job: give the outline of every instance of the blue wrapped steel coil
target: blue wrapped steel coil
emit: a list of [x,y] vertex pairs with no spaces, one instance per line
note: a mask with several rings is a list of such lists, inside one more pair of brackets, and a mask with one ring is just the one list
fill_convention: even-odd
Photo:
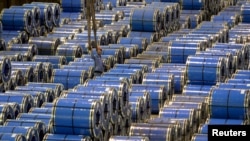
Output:
[[6,120],[10,119],[14,119],[15,117],[15,115],[13,107],[11,106],[6,102],[7,103],[1,103],[0,106],[0,114],[1,116],[0,121],[0,125],[3,125],[6,121]]
[[231,89],[217,88],[213,88],[210,98],[211,100],[209,104],[211,118],[220,118],[239,119],[244,119],[248,118],[249,114],[248,108],[249,102],[249,91],[244,89]]
[[132,115],[131,120],[133,121],[131,122],[138,123],[143,122],[143,118],[145,110],[145,105],[144,101],[142,97],[129,97],[129,105],[131,105]]
[[62,134],[83,135],[90,136],[93,138],[98,139],[101,132],[101,130],[100,126],[102,122],[103,116],[101,113],[100,107],[100,103],[96,101],[91,102],[87,100],[82,99],[68,98],[57,98],[54,102],[55,104],[52,111],[54,116],[53,117],[53,127],[55,134]]
[[87,71],[83,70],[77,70],[61,69],[53,69],[51,81],[53,83],[62,83],[64,86],[66,90],[72,88],[78,84],[84,84],[88,77]]
[[132,13],[131,14],[131,19],[130,24],[132,29],[130,30],[135,31],[143,31],[154,32],[158,32],[160,30],[161,26],[161,18],[159,9],[140,8],[139,8],[137,9],[133,9]]
[[224,58],[213,57],[207,56],[197,56],[189,55],[186,63],[187,69],[187,83],[190,84],[196,84],[201,85],[199,84],[208,85],[213,85],[217,83],[218,82],[224,82],[225,80],[225,62]]
[[60,45],[57,47],[55,55],[64,56],[66,57],[67,61],[68,62],[73,61],[75,57],[76,58],[80,58],[82,56],[83,52],[81,47],[77,45],[67,45],[63,44],[65,45]]
[[164,102],[166,99],[165,95],[166,97],[167,90],[165,86],[161,85],[145,84],[132,84],[130,88],[129,87],[129,91],[138,92],[148,92],[150,94],[151,100],[151,113],[154,114],[158,114],[161,107],[163,107],[164,103]]
[[1,136],[0,140],[6,140],[21,141],[27,141],[26,137],[25,136],[25,135],[13,133],[1,133],[0,136]]
[[29,111],[28,113],[32,113],[43,114],[52,114],[52,108],[36,107],[32,107]]
[[47,133],[43,136],[45,137],[41,140],[46,141],[50,141],[54,140],[61,141],[65,140],[76,141],[89,141],[93,140],[88,136],[82,135],[75,135],[59,134],[55,134]]
[[39,140],[39,135],[38,130],[34,127],[17,126],[1,126],[0,129],[1,133],[11,133],[20,134],[26,137],[27,140]]
[[42,140],[44,136],[47,132],[46,126],[44,122],[36,120],[19,120],[13,119],[9,119],[5,121],[4,126],[13,126],[20,127],[18,126],[23,127],[34,127],[37,131],[39,139]]
[[86,4],[85,5],[86,1],[84,0],[61,0],[60,3],[61,3],[61,7],[63,12],[80,12],[85,8]]
[[110,137],[108,141],[124,141],[122,140],[131,141],[149,141],[148,137],[142,136],[124,136],[114,135]]
[[59,69],[61,65],[65,65],[68,64],[67,60],[65,56],[59,56],[43,55],[35,55],[32,59],[32,61],[39,62],[48,62],[52,63],[53,67],[53,69]]
[[13,51],[23,51],[27,52],[27,56],[25,53],[24,56],[24,60],[26,61],[30,61],[32,60],[34,56],[38,54],[38,50],[36,45],[34,44],[26,44],[22,43],[24,44],[12,44],[7,47],[6,50]]

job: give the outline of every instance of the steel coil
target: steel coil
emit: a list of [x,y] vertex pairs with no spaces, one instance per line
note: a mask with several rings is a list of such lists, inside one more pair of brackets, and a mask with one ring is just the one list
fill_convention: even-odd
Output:
[[33,69],[35,77],[35,81],[40,82],[44,82],[45,78],[45,71],[44,64],[41,62],[25,61],[20,62],[18,61],[12,61],[11,64],[13,68],[27,68],[31,66],[32,68],[33,66]]
[[[64,98],[57,98],[54,102],[55,104],[52,111],[54,116],[53,115],[53,120],[54,122],[53,127],[56,135],[57,134],[66,134],[81,135],[85,135],[90,136],[94,138],[98,138],[100,134],[101,130],[100,126],[102,122],[103,116],[101,113],[100,104],[99,102],[95,101],[90,102],[90,101],[82,99]],[[82,118],[83,114],[86,118]],[[67,113],[69,114],[64,114]]]
[[33,14],[31,10],[27,9],[14,9],[10,8],[8,9],[6,8],[2,10],[0,19],[1,19],[3,27],[3,30],[24,30],[28,32],[30,34],[33,27]]
[[119,100],[118,93],[117,89],[113,87],[103,87],[97,86],[99,87],[94,86],[90,86],[86,87],[82,85],[78,85],[76,86],[75,86],[73,90],[77,92],[79,92],[86,93],[84,92],[91,93],[100,93],[98,94],[106,93],[111,97],[107,98],[112,100],[111,101],[113,109],[111,109],[112,111],[110,114],[110,122],[113,123],[116,121],[117,121],[118,111],[118,107],[124,106],[122,105],[117,105],[122,103],[118,103]]
[[24,60],[23,57],[24,59],[23,54],[26,52],[22,52],[20,51],[21,52],[14,51],[1,51],[0,54],[0,60],[4,60],[2,59],[7,57],[12,61],[24,61]]
[[138,83],[142,83],[142,79],[143,75],[142,70],[138,69],[134,69],[126,68],[128,69],[124,68],[125,69],[121,68],[113,68],[115,69],[111,69],[107,72],[112,73],[124,73],[134,75],[138,78],[136,78],[138,81]]
[[[90,54],[85,54],[80,58],[75,58],[73,62],[70,62],[70,64],[81,62],[86,63],[86,65],[89,65],[94,66],[94,60],[92,59]],[[112,65],[116,62],[118,61],[114,58],[115,56],[113,55],[102,55],[102,60],[104,64],[109,66],[112,67]],[[115,50],[111,50],[112,51],[110,52],[109,52],[110,50],[107,50],[106,51],[107,54],[111,53],[112,54],[117,52]],[[106,67],[104,71],[108,71],[106,69]]]
[[52,6],[47,4],[41,3],[42,4],[36,3],[28,3],[26,4],[21,5],[25,7],[30,7],[34,8],[32,7],[36,6],[40,8],[40,23],[41,21],[40,25],[42,25],[46,26],[49,30],[53,29],[53,11]]
[[108,141],[124,141],[122,140],[131,141],[149,141],[149,138],[145,136],[124,136],[114,135],[110,137]]
[[141,37],[120,37],[117,42],[119,44],[134,44],[138,45],[138,53],[143,53],[141,52],[145,51],[149,41],[148,40],[147,38]]
[[65,0],[61,0],[60,3],[61,3],[61,7],[63,12],[81,12],[86,5],[86,4],[85,0],[69,0],[71,1]]
[[[188,131],[189,126],[187,122],[183,122],[175,119],[173,118],[162,118],[158,117],[156,118],[152,118],[146,121],[146,123],[155,124],[157,125],[158,123],[159,125],[162,124],[168,126],[169,124],[170,128],[172,125],[175,129],[175,133],[177,134],[173,136],[177,136],[176,139],[176,140],[180,139],[178,140],[183,140],[183,141],[187,138],[188,138],[189,134]],[[185,121],[187,121],[186,119]]]
[[[132,73],[130,73],[126,74],[128,73],[116,72],[104,72],[102,76],[105,77],[117,77],[115,78],[119,77],[117,78],[123,77],[129,80],[129,81],[124,80],[127,82],[128,82],[129,86],[132,82],[132,84],[138,84],[139,83],[138,76],[135,75],[137,74]],[[121,80],[120,78],[119,80]]]
[[47,34],[46,37],[49,38],[58,38],[60,40],[60,44],[64,44],[67,40],[72,40],[74,36],[74,34],[70,33],[66,33],[66,32],[62,34],[63,33],[55,33],[51,32]]
[[29,82],[25,84],[28,86],[34,86],[41,87],[50,88],[54,91],[55,95],[55,97],[59,97],[61,93],[64,89],[64,85],[60,83],[43,83],[33,82]]
[[27,52],[22,56],[24,56],[24,60],[27,61],[31,61],[34,56],[38,54],[38,50],[36,45],[34,44],[13,44],[9,45],[6,49],[6,50],[13,51],[19,51],[23,52],[21,51]]
[[[73,63],[68,65],[64,65],[60,66],[60,69],[66,69],[73,70],[71,69],[76,70],[83,70],[87,71],[88,75],[88,78],[93,78],[94,74],[94,66],[87,66],[87,65],[85,66],[86,63],[80,62],[75,62]],[[70,61],[69,63],[71,63]]]
[[195,122],[193,121],[197,118],[193,108],[189,108],[189,109],[187,108],[183,109],[185,108],[171,107],[165,107],[161,109],[159,113],[159,117],[164,118],[174,118],[179,119],[179,118],[183,119],[187,119],[189,123],[189,128],[190,128],[189,132],[192,133],[197,132],[194,130],[198,128],[195,127]]
[[130,130],[129,136],[145,136],[149,138],[151,140],[172,140],[174,139],[172,135],[174,134],[173,128],[169,127],[164,126],[166,125],[158,124],[140,123],[132,123]]
[[29,111],[28,113],[32,113],[43,114],[52,114],[52,108],[36,107],[32,107]]
[[42,25],[40,27],[35,30],[37,30],[37,34],[39,35],[35,36],[34,37],[42,36],[46,36],[49,31],[47,30],[46,26]]
[[100,86],[104,86],[115,87],[117,90],[119,98],[118,102],[119,104],[117,105],[122,105],[122,107],[119,107],[119,112],[124,116],[126,116],[125,112],[127,108],[129,100],[128,89],[129,86],[128,85],[125,81],[121,81],[109,80],[105,81],[107,80],[100,81],[102,80],[93,80],[93,79],[91,80],[89,79],[83,84],[88,87],[89,86],[96,86],[96,85]]
[[200,125],[198,132],[198,133],[203,134],[208,134],[208,125],[247,125],[247,124],[246,120],[228,119],[222,119],[212,118],[208,118],[205,123]]
[[59,56],[43,55],[35,55],[32,59],[32,61],[39,62],[50,62],[52,64],[53,68],[53,69],[57,69],[60,68],[61,65],[65,65],[68,64],[68,63],[65,56]]
[[159,40],[159,36],[158,33],[154,32],[144,32],[134,31],[130,31],[129,33],[128,31],[127,37],[142,37],[147,38],[149,44],[154,43],[152,42],[157,42]]
[[142,121],[144,121],[150,118],[151,112],[152,103],[152,99],[150,93],[148,92],[142,92],[134,91],[130,91],[129,94],[130,96],[128,97],[142,97],[144,102],[143,102],[144,104],[142,105],[144,109],[141,110],[143,110]]
[[55,134],[47,133],[43,136],[45,137],[41,140],[46,141],[56,140],[59,141],[67,140],[74,141],[89,141],[93,140],[88,136],[80,135],[73,135],[59,134]]
[[187,60],[186,64],[187,68],[187,83],[190,84],[196,84],[201,85],[199,84],[211,85],[215,84],[218,82],[224,82],[226,77],[225,76],[226,72],[225,63],[225,59],[221,57],[220,58],[216,57],[204,56],[196,56],[190,55]]
[[41,121],[44,123],[45,123],[46,127],[48,133],[53,133],[52,123],[53,125],[52,118],[52,114],[48,114],[34,113],[21,113],[17,116],[16,120],[29,120],[36,121],[34,120]]
[[181,68],[179,68],[171,66],[167,67],[169,66],[164,66],[157,68],[152,72],[159,76],[165,74],[173,74],[174,76],[173,80],[174,82],[174,92],[175,94],[179,94],[182,93],[183,88],[186,82],[186,77],[185,73],[186,73],[185,69]]
[[249,103],[249,91],[244,89],[243,90],[239,89],[231,89],[217,88],[213,88],[210,98],[211,99],[209,105],[211,118],[221,118],[240,119],[247,119],[249,115],[248,107]]
[[15,112],[12,106],[11,106],[7,103],[1,103],[0,106],[0,114],[1,116],[0,121],[0,125],[3,125],[6,121],[6,120],[10,119],[14,119],[15,117],[15,113],[13,112]]
[[113,102],[110,100],[113,100],[109,97],[112,97],[106,93],[95,93],[89,92],[75,91],[71,91],[67,90],[69,91],[63,91],[60,97],[63,98],[75,98],[82,99],[90,101],[96,101],[100,102],[100,109],[101,113],[103,116],[102,122],[100,126],[104,131],[108,130],[108,127],[110,120],[113,107],[111,106],[114,106],[110,103]]
[[5,105],[6,104],[10,106],[11,108],[12,110],[13,108],[13,119],[15,119],[20,112],[20,107],[19,103],[15,102],[0,102],[0,105]]
[[82,56],[83,52],[80,46],[76,45],[59,45],[56,50],[56,51],[55,55],[64,56],[66,57],[67,61],[68,62],[73,61],[75,57],[76,58],[80,58]]
[[58,38],[51,38],[42,36],[40,37],[31,37],[29,38],[29,42],[27,43],[31,44],[35,44],[37,46],[38,52],[39,54],[37,55],[55,55],[55,53],[57,49],[57,48],[60,44],[60,39]]
[[52,9],[52,16],[51,14],[52,18],[51,16],[53,23],[53,24],[55,27],[59,27],[60,19],[61,9],[59,8],[61,8],[59,4],[58,3],[54,3],[50,2],[51,3],[47,2],[49,3],[44,2],[46,3],[42,2],[31,2],[31,4],[40,4],[44,5],[42,4],[46,5],[50,5]]
[[38,139],[41,140],[42,140],[44,136],[47,132],[47,130],[45,124],[46,123],[41,122],[43,121],[33,120],[19,120],[13,119],[9,119],[5,121],[4,126],[8,126],[12,127],[10,126],[17,127],[31,127],[37,130],[36,132],[38,133]]
[[10,6],[10,8],[14,8],[25,9],[30,9],[32,12],[33,28],[37,28],[40,27],[40,23],[41,23],[40,19],[40,15],[41,13],[40,8],[36,6],[32,7],[17,6],[16,5],[14,6]]
[[6,57],[4,57],[3,59],[2,57],[0,64],[1,68],[0,73],[1,71],[1,75],[0,82],[3,83],[7,83],[10,79],[11,78],[12,64],[10,58]]
[[167,100],[171,100],[175,90],[174,89],[174,75],[172,74],[168,74],[165,76],[164,74],[164,78],[160,73],[145,73],[143,76],[142,84],[151,84],[164,85],[167,90],[167,92],[168,92],[166,96],[164,96]]
[[[102,55],[112,55],[114,58],[115,62],[119,63],[123,63],[124,61],[123,54],[125,54],[121,51],[124,51],[120,48],[121,49],[117,48],[113,48],[108,46],[100,46],[102,49]],[[97,55],[96,51],[93,51],[95,55],[96,53]],[[110,64],[114,64],[116,63],[112,63]]]
[[8,94],[16,94],[27,95],[31,95],[33,99],[33,103],[34,101],[33,106],[36,107],[42,107],[40,106],[44,103],[42,102],[45,102],[45,95],[43,93],[34,91],[27,91],[11,90],[6,90],[5,93]]
[[225,59],[226,68],[225,71],[226,74],[225,75],[226,78],[231,77],[233,73],[234,73],[236,69],[236,65],[234,61],[233,60],[233,56],[232,54],[228,52],[218,51],[200,51],[202,52],[197,52],[196,55],[199,56],[209,56],[220,57],[224,57]]
[[142,97],[129,97],[129,105],[131,105],[132,115],[131,120],[133,121],[131,122],[138,123],[143,122],[143,118],[145,110],[145,105],[144,101]]
[[76,33],[80,33],[84,30],[84,26],[83,28],[79,27],[74,27],[72,26],[71,28],[66,26],[64,27],[63,28],[64,25],[61,26],[53,29],[52,33],[69,33],[67,34],[71,33],[73,35]]
[[102,80],[100,81],[105,80],[111,80],[124,81],[129,85],[130,85],[134,82],[131,81],[133,80],[126,77],[116,75],[112,76],[108,76],[102,75],[100,76],[96,76],[92,79],[98,80]]
[[129,91],[136,92],[148,92],[150,94],[151,100],[151,113],[154,114],[158,114],[161,107],[163,107],[164,103],[165,99],[166,101],[166,96],[167,90],[165,86],[163,85],[161,85],[157,86],[159,85],[147,84],[132,84],[130,88],[129,87]]
[[126,59],[125,58],[124,64],[140,64],[147,65],[148,67],[148,71],[149,73],[153,71],[151,70],[153,70],[159,66],[160,62],[159,60],[153,59],[148,59],[144,58],[142,59],[138,58],[134,57],[136,58]]
[[14,38],[15,37],[21,40],[22,43],[27,43],[29,39],[29,36],[27,32],[25,31],[21,31],[17,30],[19,31],[13,30],[5,30],[1,32],[0,35],[1,37],[5,36],[6,37],[11,37],[9,38],[13,37]]
[[183,93],[182,93],[183,95],[192,96],[208,97],[209,97],[211,93],[210,92],[214,86],[208,85],[192,85],[189,84],[185,85],[183,89]]
[[11,133],[1,133],[0,136],[1,136],[0,140],[6,140],[21,141],[26,141],[27,140],[25,136],[21,134]]
[[[161,26],[161,18],[159,9],[139,8],[141,9],[133,9],[132,13],[131,14],[131,19],[130,23],[132,26],[131,30],[134,31],[143,31],[154,32],[158,32],[160,30]],[[145,16],[146,14],[146,18]]]
[[53,83],[62,83],[64,86],[66,90],[72,88],[78,84],[84,84],[88,77],[87,71],[83,70],[77,70],[61,69],[53,69],[51,81]]
[[[28,93],[30,90],[32,95],[32,93],[34,93],[36,96],[37,92],[39,96],[41,92],[43,94],[45,98],[44,102],[52,102],[55,98],[56,97],[54,92],[52,88],[43,87],[35,86],[30,86],[24,85],[26,86],[18,86],[14,89],[18,91],[24,91],[22,92]],[[43,104],[42,102],[40,105],[40,107],[42,103]],[[33,90],[34,92],[32,92]]]

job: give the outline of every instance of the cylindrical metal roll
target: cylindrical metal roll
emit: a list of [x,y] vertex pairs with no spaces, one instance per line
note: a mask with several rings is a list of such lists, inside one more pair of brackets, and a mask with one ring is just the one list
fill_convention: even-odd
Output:
[[149,92],[151,99],[151,113],[154,114],[158,114],[161,107],[163,107],[164,103],[166,99],[167,91],[166,87],[162,85],[156,86],[158,85],[146,84],[132,84],[129,90],[129,91],[140,92]]
[[39,62],[48,62],[52,63],[53,67],[53,69],[57,69],[60,68],[61,65],[65,65],[68,64],[67,60],[65,56],[59,56],[43,55],[35,55],[32,59],[32,61]]
[[151,73],[152,71],[153,70],[158,67],[159,67],[160,61],[155,59],[152,59],[148,58],[150,59],[142,58],[144,59],[138,58],[134,57],[136,58],[126,59],[125,59],[124,63],[127,64],[140,64],[147,65],[148,67],[148,73]]
[[43,136],[45,137],[41,140],[46,141],[56,140],[59,141],[67,140],[74,141],[89,141],[93,140],[88,136],[82,135],[73,135],[59,134],[55,134],[47,133]]
[[17,68],[26,68],[30,66],[31,66],[35,69],[32,70],[34,70],[34,74],[36,77],[35,76],[35,81],[40,82],[44,82],[45,78],[45,70],[44,66],[42,62],[26,61],[19,62],[17,61],[12,61],[11,64],[14,69],[14,67]]
[[43,121],[41,122],[45,123],[46,127],[48,133],[53,133],[53,129],[52,126],[53,122],[52,121],[52,116],[54,115],[50,114],[34,113],[21,113],[17,116],[16,120],[26,120],[24,121],[28,120],[37,121],[35,120],[39,121]]
[[164,85],[166,87],[167,91],[168,92],[166,96],[163,96],[167,98],[165,99],[171,100],[174,93],[174,75],[172,74],[167,74],[164,78],[160,73],[156,74],[158,73],[145,73],[143,76],[142,84],[153,84]]
[[6,57],[5,57],[3,58],[2,58],[0,63],[1,71],[0,69],[1,75],[1,77],[0,82],[5,83],[6,83],[10,80],[11,76],[12,66],[10,58]]
[[0,93],[0,101],[3,102],[15,102],[19,104],[20,106],[20,112],[22,112],[27,113],[32,106],[33,108],[34,102],[33,97],[29,94],[23,94],[25,95],[17,94],[12,94]]
[[158,32],[160,30],[161,26],[161,20],[160,13],[159,9],[158,9],[141,8],[137,9],[134,9],[131,14],[131,16],[132,14],[130,23],[132,26],[132,31],[145,31],[154,32],[154,31]]
[[68,40],[63,44],[68,45],[77,45],[81,47],[82,53],[83,54],[88,54],[88,48],[89,46],[87,42],[83,42],[82,40],[78,40],[74,39],[75,40]]
[[54,92],[55,93],[55,97],[59,97],[61,93],[64,89],[64,85],[61,83],[45,83],[33,82],[29,82],[25,84],[28,86],[33,86],[42,87],[51,88]]
[[60,69],[64,69],[77,70],[83,70],[87,71],[88,75],[88,78],[93,78],[94,74],[94,66],[88,65],[90,66],[86,65],[85,64],[87,63],[79,62],[74,62],[73,60],[74,63],[69,62],[69,65],[62,65],[61,64]]
[[117,43],[120,44],[134,44],[138,45],[138,53],[143,53],[141,52],[145,51],[149,41],[148,40],[147,38],[141,37],[119,37]]
[[83,52],[81,47],[77,45],[59,45],[56,50],[56,51],[55,55],[64,56],[66,57],[67,61],[68,62],[73,61],[75,57],[76,58],[80,58],[82,56]]
[[[85,135],[93,137],[98,139],[101,130],[100,126],[103,118],[103,116],[101,113],[100,107],[100,103],[96,101],[90,102],[87,100],[82,99],[66,98],[57,98],[54,102],[55,104],[52,111],[54,115],[53,118],[53,122],[54,120],[53,126],[55,134],[66,134],[81,135]],[[83,116],[87,118],[82,118]]]
[[28,113],[32,113],[43,114],[52,114],[52,108],[38,107],[32,107],[29,111]]
[[213,57],[207,56],[197,56],[189,55],[186,63],[187,69],[187,83],[190,84],[195,84],[212,85],[217,83],[218,82],[224,82],[225,80],[225,62],[224,58]]
[[28,32],[30,34],[33,27],[34,22],[33,19],[33,14],[31,10],[29,9],[20,9],[4,8],[1,13],[1,17],[0,18],[3,26],[3,30],[24,30]]
[[73,88],[74,91],[79,92],[86,93],[84,92],[89,93],[100,93],[98,94],[107,93],[110,97],[107,99],[111,99],[110,105],[111,104],[113,109],[111,109],[112,111],[110,113],[110,122],[114,124],[118,117],[117,118],[118,114],[118,109],[119,111],[118,107],[122,107],[124,105],[117,105],[119,104],[123,104],[118,102],[121,100],[119,100],[118,93],[117,89],[111,86],[112,87],[100,86],[87,86],[87,87],[83,85],[78,84],[78,85]]
[[44,122],[36,120],[19,120],[13,119],[9,119],[5,121],[4,126],[11,126],[20,127],[18,126],[23,127],[33,127],[37,130],[39,139],[42,140],[44,136],[47,132],[46,126]]
[[68,0],[70,1],[66,0],[61,0],[60,3],[61,3],[62,11],[67,12],[81,12],[82,10],[86,5],[86,4],[85,0]]
[[17,126],[1,126],[0,129],[1,133],[11,133],[20,134],[26,137],[27,140],[40,140],[39,138],[39,134],[37,129],[35,127],[31,127]]
[[3,125],[6,121],[6,120],[10,119],[14,119],[15,117],[15,115],[13,107],[12,107],[7,103],[1,103],[0,106],[0,118],[1,116],[0,121],[0,125]]
[[144,101],[142,97],[131,97],[130,95],[129,100],[129,105],[131,105],[132,115],[132,122],[137,123],[143,122],[143,118],[145,110],[145,105]]
[[108,71],[110,73],[114,72],[115,73],[124,73],[134,75],[138,78],[136,78],[138,81],[138,83],[142,83],[143,75],[142,71],[139,69],[135,69],[123,68],[125,69],[121,68],[115,68]]
[[36,107],[41,107],[41,106],[45,100],[46,97],[45,96],[42,92],[34,91],[26,91],[12,90],[8,90],[4,92],[7,94],[16,94],[27,95],[27,94],[32,96],[33,98],[34,103],[33,106]]
[[24,84],[28,82],[32,82],[36,81],[36,75],[34,73],[34,68],[30,66],[25,67],[27,68],[12,67],[12,70],[15,71],[20,71],[18,70],[22,71],[22,73],[24,77],[24,78],[23,81],[24,79]]
[[111,102],[110,96],[106,93],[97,93],[87,92],[87,93],[79,91],[76,92],[67,90],[63,91],[60,97],[63,98],[77,98],[92,101],[99,101],[101,105],[100,104],[101,113],[103,116],[102,122],[100,124],[102,125],[100,125],[103,130],[108,130],[108,127],[111,116],[112,110],[113,108]]
[[2,59],[7,57],[12,61],[24,61],[24,55],[22,55],[26,52],[20,51],[1,51],[0,54],[0,60],[2,60]]
[[37,47],[38,51],[38,55],[55,55],[57,48],[60,44],[60,39],[58,38],[53,38],[42,36],[40,37],[31,37],[29,38],[29,42],[27,43],[31,44],[35,44]]
[[53,33],[51,32],[47,34],[46,37],[49,38],[58,38],[60,40],[60,44],[64,44],[67,40],[72,40],[74,36],[74,34],[70,33],[66,33],[66,32],[62,34],[63,33]]
[[23,4],[22,6],[26,7],[30,7],[34,8],[32,7],[36,6],[40,8],[40,21],[41,23],[39,24],[44,25],[50,30],[53,28],[53,10],[51,6],[52,5],[44,4],[40,4],[26,3],[28,4]]
[[26,31],[22,31],[10,30],[4,30],[6,31],[2,31],[2,34],[1,32],[0,36],[4,37],[3,36],[7,37],[5,36],[10,37],[16,37],[20,39],[23,44],[24,42],[24,44],[28,42],[29,36],[27,32]]
[[53,69],[53,71],[51,81],[53,83],[62,83],[64,86],[66,90],[72,88],[78,84],[84,84],[85,82],[88,78],[88,76],[87,71],[83,70],[77,70],[61,69]]
[[188,84],[184,86],[183,90],[183,94],[189,96],[194,96],[209,97],[211,93],[212,92],[210,92],[214,86],[208,85],[192,85]]
[[0,140],[6,140],[21,141],[27,141],[26,137],[25,136],[25,135],[13,133],[1,133],[0,136],[1,136]]
[[249,114],[248,105],[249,107],[249,90],[243,89],[231,89],[217,88],[213,88],[211,95],[209,104],[210,110],[210,117],[213,118],[221,118],[240,119],[244,119],[248,118]]
[[93,79],[91,80],[89,79],[83,84],[88,87],[89,86],[107,86],[116,88],[118,92],[119,100],[119,101],[117,102],[122,103],[117,105],[122,105],[122,107],[119,107],[120,112],[124,117],[125,115],[125,113],[124,113],[128,105],[129,100],[128,89],[129,88],[128,84],[124,81],[106,80],[108,81],[104,80],[103,81],[99,80],[93,80]]
[[14,113],[13,117],[15,119],[20,112],[20,107],[19,103],[15,102],[0,102],[0,105],[5,105],[6,104],[10,105],[13,110],[13,115]]
[[145,136],[123,136],[113,135],[115,136],[111,136],[108,141],[125,141],[123,140],[130,141],[149,141],[149,138]]
[[36,45],[34,44],[13,44],[9,45],[6,49],[6,50],[13,51],[24,51],[28,52],[26,53],[31,55],[29,56],[24,54],[24,60],[27,61],[31,61],[34,56],[38,54],[38,50]]
[[32,7],[17,6],[10,6],[10,8],[17,8],[26,9],[30,9],[32,12],[33,24],[33,28],[37,28],[40,27],[40,23],[41,23],[40,19],[40,15],[41,13],[40,8],[36,6]]
[[165,125],[161,125],[155,124],[155,125],[147,123],[132,123],[129,135],[132,136],[145,136],[151,139],[152,140],[171,140],[173,139],[172,136],[174,133],[173,128],[164,126]]

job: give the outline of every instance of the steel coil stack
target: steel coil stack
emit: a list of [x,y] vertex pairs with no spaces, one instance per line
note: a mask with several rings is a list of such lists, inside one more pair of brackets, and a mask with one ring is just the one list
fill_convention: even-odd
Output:
[[[66,98],[58,98],[54,101],[55,105],[53,107],[53,115],[54,113],[53,120],[53,127],[55,134],[64,134],[81,135],[90,136],[94,139],[99,139],[102,132],[101,131],[101,125],[103,121],[103,116],[101,113],[100,101],[91,101],[93,102],[84,99]],[[82,118],[82,116],[84,116],[87,118]],[[65,116],[65,113],[69,113],[67,114]]]
[[0,37],[3,38],[18,38],[16,39],[20,40],[21,43],[27,43],[29,38],[29,34],[25,31],[15,30],[4,30],[0,33]]
[[12,68],[12,64],[10,58],[6,57],[3,57],[1,60],[0,64],[1,66],[1,76],[0,83],[5,84],[10,81],[11,77]]
[[70,135],[58,134],[54,134],[48,133],[44,135],[43,141],[59,140],[76,140],[74,141],[80,140],[78,141],[82,140],[85,141],[89,141],[93,140],[88,136],[80,135]]
[[67,60],[65,56],[61,56],[57,55],[58,56],[48,55],[35,55],[32,59],[32,61],[37,62],[48,62],[52,64],[53,68],[54,69],[58,69],[63,65],[64,65],[68,64]]
[[61,56],[65,56],[67,61],[68,62],[72,61],[76,58],[80,58],[82,56],[83,52],[81,47],[77,45],[59,45],[56,50],[55,56],[56,55]]

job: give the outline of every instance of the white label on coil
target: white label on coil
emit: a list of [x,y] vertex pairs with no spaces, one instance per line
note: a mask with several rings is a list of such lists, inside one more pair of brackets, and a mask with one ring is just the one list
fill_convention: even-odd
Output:
[[241,90],[241,94],[245,94],[245,90]]
[[247,88],[248,86],[249,88],[250,84],[247,84]]

